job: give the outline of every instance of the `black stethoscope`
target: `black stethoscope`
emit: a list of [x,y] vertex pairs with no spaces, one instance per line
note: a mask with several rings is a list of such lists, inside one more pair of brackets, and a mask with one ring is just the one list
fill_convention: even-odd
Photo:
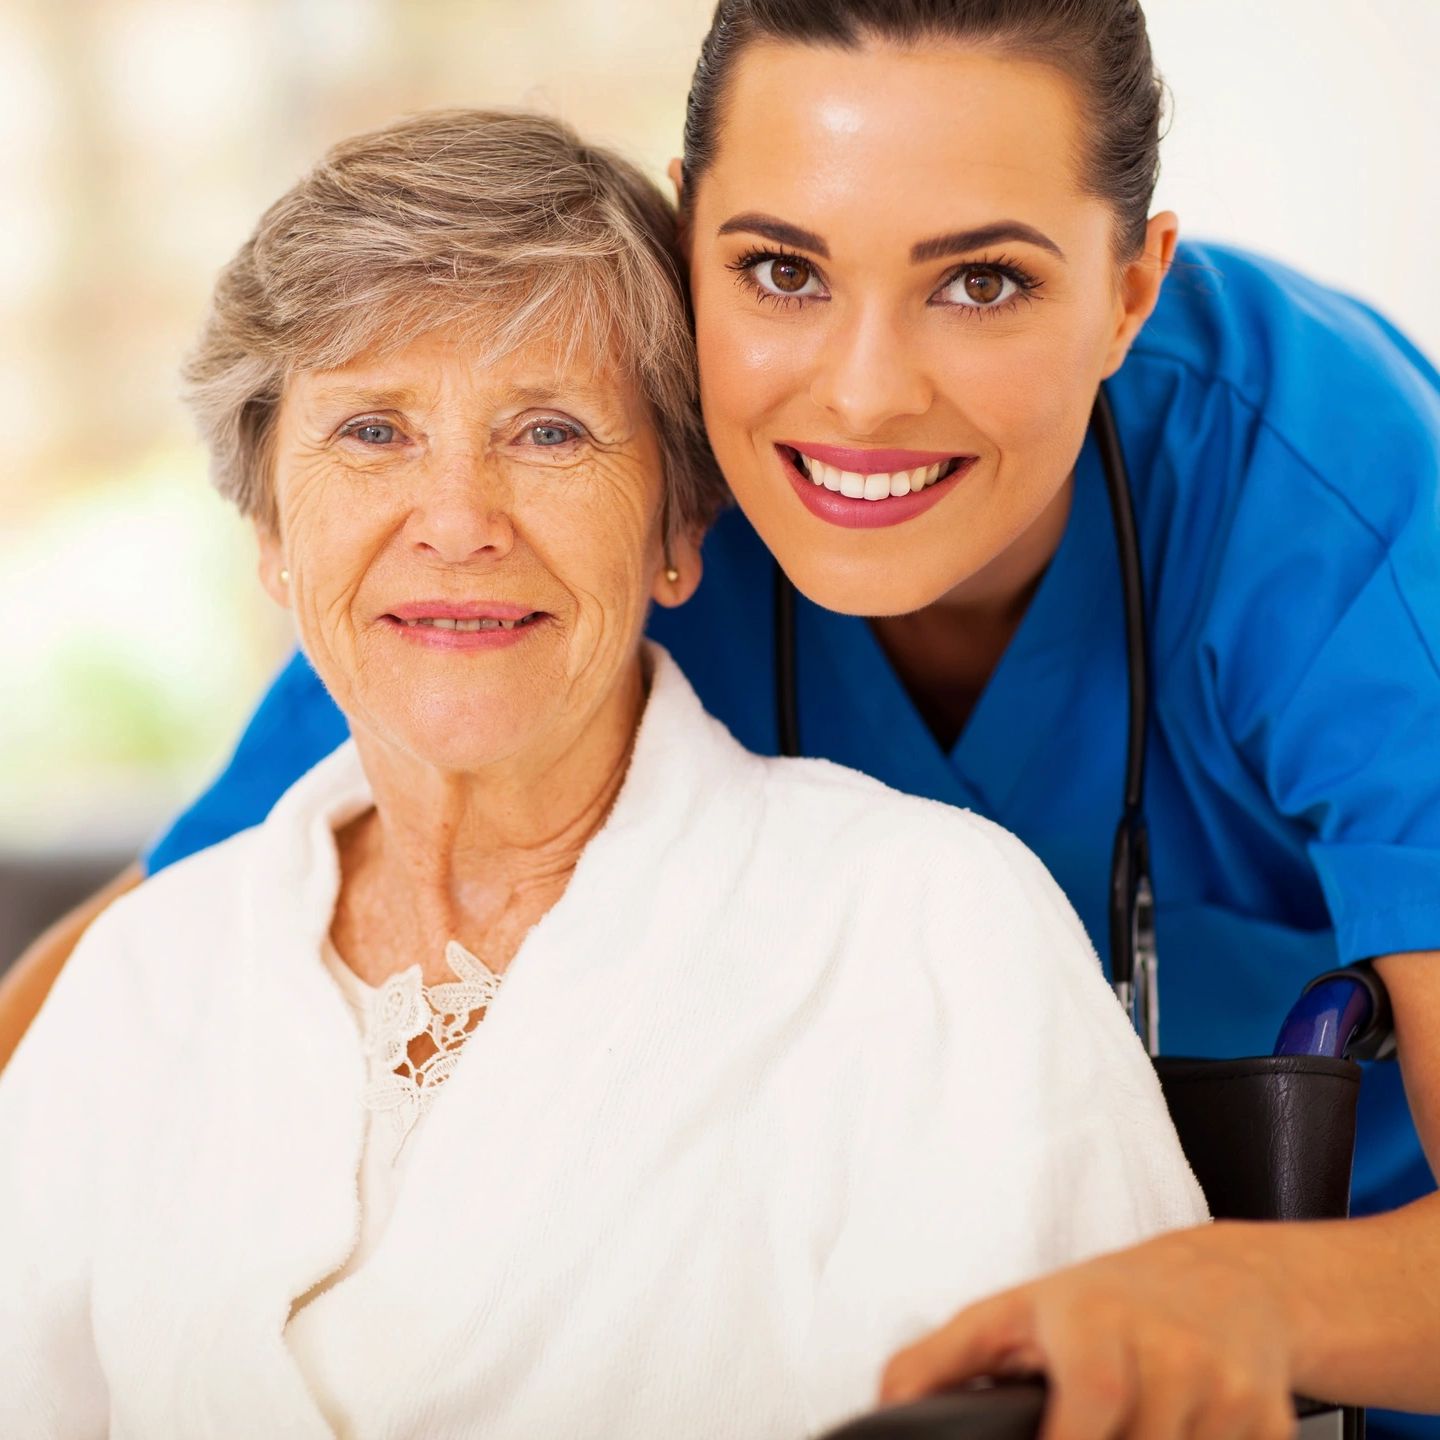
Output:
[[[1128,730],[1122,813],[1113,846],[1109,898],[1111,981],[1113,989],[1152,1057],[1159,1050],[1159,1005],[1153,893],[1147,828],[1143,808],[1146,738],[1149,721],[1149,659],[1142,565],[1127,471],[1110,401],[1103,387],[1097,393],[1089,427],[1102,461],[1122,577],[1128,675]],[[798,714],[795,589],[776,562],[774,598],[774,664],[777,727],[780,753],[787,756],[801,755]]]

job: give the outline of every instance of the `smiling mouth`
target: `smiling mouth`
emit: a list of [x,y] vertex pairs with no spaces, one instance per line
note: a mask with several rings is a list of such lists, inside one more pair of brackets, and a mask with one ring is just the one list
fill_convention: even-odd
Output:
[[393,615],[386,617],[406,628],[429,628],[461,632],[470,632],[521,629],[542,619],[544,612],[533,612],[525,616],[511,620],[491,618],[463,619],[440,617],[425,617],[414,619],[405,619]]
[[954,456],[945,461],[892,472],[860,473],[842,470],[806,455],[791,446],[779,446],[795,468],[814,485],[854,500],[878,501],[918,493],[944,480],[972,457]]

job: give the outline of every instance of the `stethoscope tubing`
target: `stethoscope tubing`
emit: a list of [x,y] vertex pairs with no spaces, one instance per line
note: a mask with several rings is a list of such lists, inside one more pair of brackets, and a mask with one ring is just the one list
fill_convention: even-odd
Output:
[[[1150,708],[1150,660],[1142,559],[1127,468],[1109,396],[1103,385],[1097,391],[1089,427],[1104,471],[1122,583],[1127,664],[1127,741],[1121,815],[1112,852],[1109,904],[1111,979],[1113,988],[1152,1056],[1159,1052],[1158,971],[1148,837],[1144,814],[1145,760]],[[795,589],[776,560],[774,574],[774,681],[778,753],[795,757],[802,753],[799,719]]]

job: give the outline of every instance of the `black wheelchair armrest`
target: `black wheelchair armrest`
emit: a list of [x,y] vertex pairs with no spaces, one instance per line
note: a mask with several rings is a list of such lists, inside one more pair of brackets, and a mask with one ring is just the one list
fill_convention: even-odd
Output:
[[1038,1380],[967,1389],[870,1412],[828,1433],[822,1440],[1035,1440],[1039,1433],[1045,1402],[1045,1384]]
[[[821,1440],[1038,1440],[1047,1392],[1042,1378],[1028,1381],[1004,1382],[962,1390],[871,1412],[827,1433]],[[1296,1397],[1293,1404],[1303,1440],[1307,1421],[1331,1421],[1334,1434],[1351,1436],[1359,1431],[1353,1420],[1357,1412],[1340,1410],[1329,1404]]]
[[[1045,1381],[1024,1380],[982,1385],[872,1412],[826,1433],[820,1440],[1037,1440],[1045,1410]],[[1295,1418],[1300,1424],[1300,1440],[1307,1436],[1344,1437],[1364,1436],[1364,1428],[1358,1419],[1362,1411],[1344,1410],[1321,1400],[1305,1400],[1295,1395]]]

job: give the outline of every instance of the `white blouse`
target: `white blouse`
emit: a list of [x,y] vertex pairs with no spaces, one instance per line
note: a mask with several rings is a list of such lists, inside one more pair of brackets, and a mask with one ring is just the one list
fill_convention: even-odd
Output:
[[[455,982],[430,986],[423,985],[419,965],[411,966],[375,988],[357,976],[327,937],[322,950],[323,962],[354,1014],[367,1069],[358,1188],[360,1220],[356,1245],[342,1266],[312,1287],[293,1307],[286,1337],[302,1369],[308,1368],[307,1326],[297,1318],[312,1301],[361,1267],[379,1241],[404,1180],[412,1140],[458,1059],[465,1043],[499,989],[500,978],[455,940],[445,950]],[[419,1039],[434,1050],[417,1065],[410,1057],[411,1043]]]
[[[112,907],[89,931],[0,1081],[0,1436],[414,1440],[602,1440],[799,1440],[869,1406],[887,1356],[973,1298],[1205,1214],[1147,1061],[1107,988],[1079,922],[1039,862],[997,826],[821,762],[757,759],[705,714],[669,657],[652,648],[653,686],[624,787],[557,904],[527,936],[475,1031],[443,1062],[447,1075],[385,1176],[375,1169],[376,1109],[391,1081],[367,1064],[362,1031],[323,957],[340,883],[334,831],[374,802],[353,745],[342,748],[294,786],[263,825],[167,869]],[[400,997],[393,1038],[439,1019]]]

